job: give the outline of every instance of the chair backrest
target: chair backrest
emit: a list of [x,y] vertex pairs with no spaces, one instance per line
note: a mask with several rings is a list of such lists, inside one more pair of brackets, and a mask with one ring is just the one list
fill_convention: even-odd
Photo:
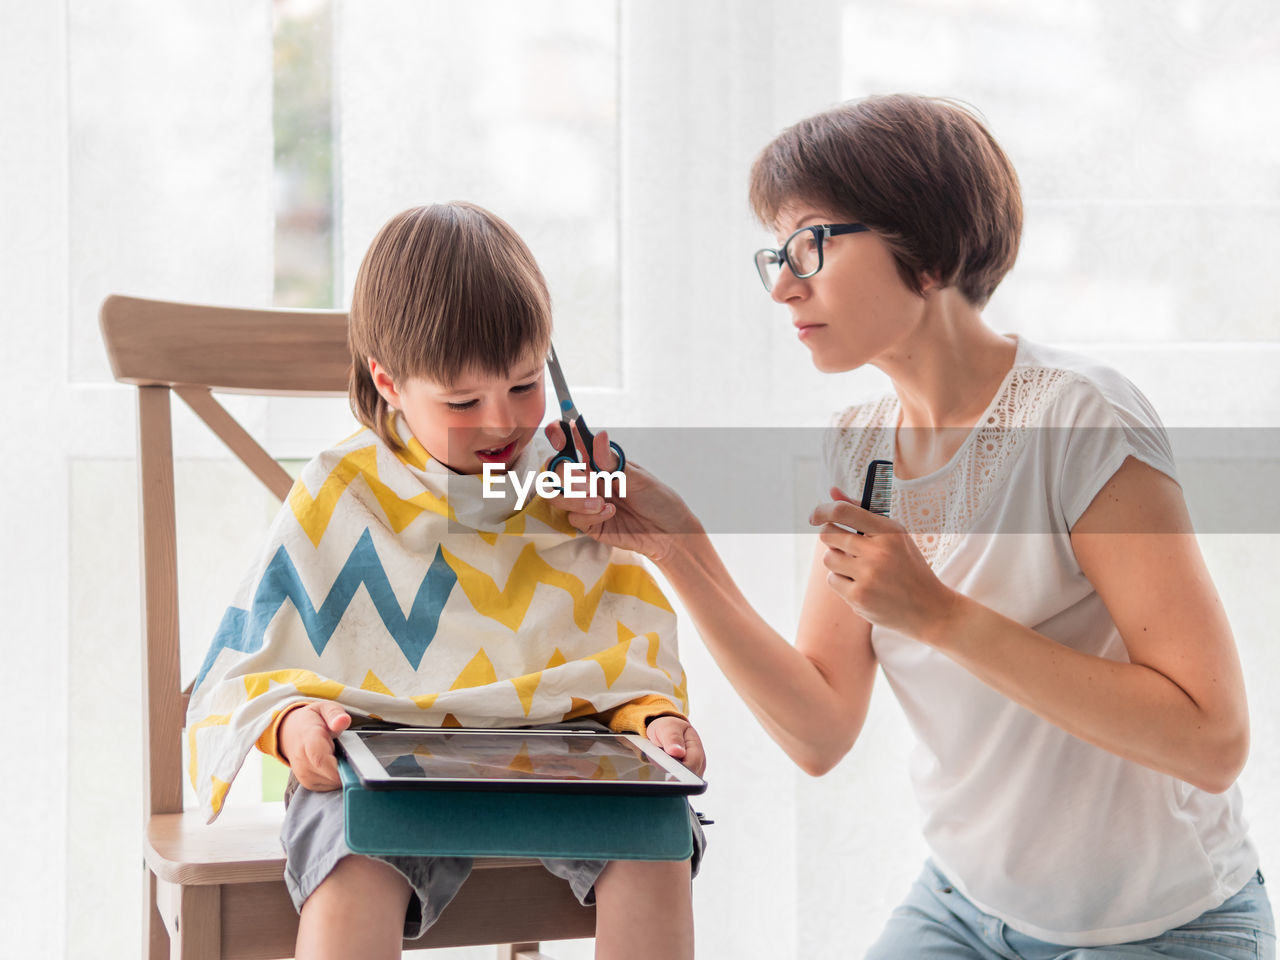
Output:
[[211,390],[266,395],[344,395],[348,389],[349,361],[346,312],[224,308],[111,296],[101,305],[100,322],[115,379],[138,385],[139,446],[142,550],[144,713],[144,792],[149,814],[176,813],[183,809],[181,742],[189,693],[180,687],[177,563],[174,475],[170,395],[176,392],[274,494],[284,500],[293,480],[211,394]]

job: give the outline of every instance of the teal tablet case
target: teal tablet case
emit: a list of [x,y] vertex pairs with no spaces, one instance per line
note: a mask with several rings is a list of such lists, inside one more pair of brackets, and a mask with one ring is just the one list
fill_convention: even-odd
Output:
[[693,855],[689,805],[683,796],[604,795],[414,789],[372,790],[363,787],[345,759],[338,759],[344,794],[346,843],[353,852],[362,854],[521,857],[588,859],[683,860]]

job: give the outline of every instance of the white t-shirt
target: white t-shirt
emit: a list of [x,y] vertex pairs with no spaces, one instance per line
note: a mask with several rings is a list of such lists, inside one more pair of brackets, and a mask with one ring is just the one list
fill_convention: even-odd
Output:
[[[909,771],[924,814],[924,835],[938,866],[974,904],[1026,935],[1055,943],[1090,946],[1146,939],[1181,924],[1220,904],[1244,885],[1257,868],[1257,853],[1247,835],[1239,788],[1217,796],[1083,742],[997,693],[940,652],[890,630],[874,627],[871,636],[876,656],[918,739]],[[1019,339],[1014,364],[988,409],[948,464],[928,476],[894,482],[891,515],[910,531],[942,582],[1065,646],[1113,661],[1128,660],[1125,645],[1104,604],[1081,570],[1070,545],[1069,530],[1129,455],[1175,477],[1166,431],[1145,397],[1119,373],[1086,358]],[[900,406],[893,394],[836,415],[825,449],[828,478],[857,500],[870,459],[892,459]]]

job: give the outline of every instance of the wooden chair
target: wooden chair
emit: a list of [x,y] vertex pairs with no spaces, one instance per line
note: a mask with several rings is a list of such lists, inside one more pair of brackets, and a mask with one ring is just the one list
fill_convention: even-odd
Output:
[[[286,496],[293,480],[211,394],[211,390],[256,394],[345,395],[348,373],[345,312],[230,309],[111,296],[101,305],[101,327],[115,378],[138,386],[142,558],[144,710],[144,954],[146,958],[292,958],[299,920],[284,884],[278,807],[228,808],[212,826],[195,811],[184,812],[181,741],[190,691],[180,686],[174,476],[169,396],[175,392],[279,499]],[[476,869],[438,922],[411,949],[496,943],[499,960],[537,959],[539,940],[594,937],[595,910],[579,905],[565,882],[549,874],[536,860],[477,860]]]

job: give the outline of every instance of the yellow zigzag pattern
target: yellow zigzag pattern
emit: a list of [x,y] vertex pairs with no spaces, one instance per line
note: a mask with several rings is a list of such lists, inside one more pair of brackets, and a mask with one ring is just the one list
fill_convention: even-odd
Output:
[[336,700],[344,688],[343,684],[323,678],[311,671],[300,669],[284,669],[245,675],[243,679],[249,700],[268,692],[271,684],[293,684],[299,694],[332,700]]
[[[431,456],[416,438],[411,436],[405,447],[393,449],[396,457],[403,462],[418,469],[425,469],[426,464],[430,461]],[[392,422],[392,428],[394,432],[394,416]]]
[[576,697],[571,697],[571,708],[562,718],[563,721],[567,721],[580,718],[586,716],[590,716],[598,712],[593,703],[588,700]]
[[556,531],[572,536],[578,536],[580,532],[570,524],[565,514],[552,508],[547,501],[534,495],[522,509],[506,521],[501,532],[474,531],[490,546],[496,545],[499,535],[525,536],[526,531],[526,518],[531,516]]
[[537,585],[543,583],[565,590],[573,598],[575,623],[584,633],[588,630],[604,592],[631,596],[669,612],[674,612],[649,573],[638,565],[609,564],[595,585],[588,592],[580,578],[552,567],[537,553],[534,543],[524,547],[510,570],[505,587],[499,590],[494,579],[442,548],[443,556],[457,577],[459,584],[477,612],[498,621],[513,631],[517,630],[526,615]]
[[[526,531],[525,525],[526,517],[533,517],[553,529],[574,537],[580,533],[568,520],[565,514],[552,508],[544,498],[533,496],[520,511],[506,521],[501,534],[482,531],[475,532],[491,546],[495,544],[499,535],[523,536]],[[411,467],[423,470],[432,458],[416,437],[411,436],[404,448],[393,450],[397,458]],[[448,515],[451,519],[456,519],[451,511]]]
[[[682,670],[681,681],[677,684],[668,669],[661,670],[673,684],[673,692],[680,704],[682,712],[688,714],[687,674]],[[649,666],[658,669],[657,659],[660,648],[660,641],[659,634],[655,631],[649,631],[644,635],[649,641],[646,660]],[[634,638],[636,634],[619,621],[618,630],[620,640]]]
[[[199,787],[197,780],[198,772],[196,735],[199,730],[208,727],[228,724],[231,718],[230,713],[220,715],[210,715],[199,721],[188,726],[187,733],[190,759],[189,764],[189,778],[194,786]],[[212,798],[212,803],[215,814],[219,812],[229,784],[215,777],[211,777],[213,791]]]
[[219,812],[222,806],[230,786],[230,782],[221,780],[215,776],[211,776],[212,785],[211,804],[215,812]]
[[[660,648],[660,639],[657,631],[649,631],[644,635],[649,642],[646,659],[647,664],[651,667],[658,669],[657,659]],[[638,635],[619,620],[617,624],[619,640],[630,639]],[[663,670],[670,680],[671,678],[669,671]]]
[[450,690],[454,690],[487,685],[497,681],[496,670],[482,647],[468,664],[459,674]]
[[[322,538],[338,502],[348,486],[358,478],[363,478],[381,507],[393,531],[399,533],[426,510],[456,520],[452,509],[445,499],[425,490],[409,499],[402,499],[380,480],[377,468],[377,445],[371,444],[345,455],[330,472],[318,493],[313,498],[301,480],[295,483],[289,494],[288,503],[296,519],[315,547]],[[415,440],[410,445],[416,445],[425,458],[425,452]]]
[[395,695],[377,676],[372,670],[368,670],[360,688],[365,691],[394,697]]
[[[381,506],[394,532],[399,533],[425,510],[456,520],[456,516],[446,499],[426,491],[408,499],[401,498],[380,481],[377,466],[377,444],[371,444],[346,455],[330,472],[317,495],[313,498],[301,481],[295,483],[289,494],[288,503],[298,522],[315,547],[320,542],[338,502],[348,486],[358,477],[363,477]],[[507,521],[501,534],[476,531],[491,546],[500,535],[525,535],[526,517],[533,517],[553,529],[574,537],[579,533],[563,513],[555,510],[541,497],[531,497],[526,507]],[[423,469],[432,457],[415,437],[409,439],[406,448],[394,451],[397,458],[410,466]],[[348,441],[363,432],[358,430]]]
[[674,693],[680,704],[682,712],[687,715],[689,711],[689,703],[687,687],[687,675],[682,668],[681,680],[679,684],[673,684]]
[[[596,661],[601,667],[605,675],[606,688],[611,688],[625,667],[631,641],[635,634],[618,623],[620,639],[618,643],[609,648],[584,659]],[[632,635],[628,637],[623,635],[623,630]]]
[[[682,712],[688,713],[687,675],[682,668],[680,683],[676,683],[670,672],[664,669],[662,671],[673,684],[673,693],[680,703]],[[658,668],[657,660],[660,648],[659,634],[655,631],[649,631],[644,636],[649,640],[646,661],[650,667]],[[618,634],[620,640],[628,640],[637,636],[634,632],[618,621]]]
[[[540,682],[543,670],[509,679],[517,693],[526,716],[530,714],[533,696]],[[557,646],[544,669],[548,670],[565,663],[565,658]]]
[[[604,674],[606,688],[610,688],[625,668],[632,639],[638,636],[623,624],[618,622],[618,643],[585,659],[597,662]],[[496,670],[482,647],[462,670],[449,690],[457,690],[497,683]],[[533,698],[544,672],[567,663],[559,648],[555,648],[544,669],[508,679],[515,689],[526,716],[530,714]],[[391,693],[370,670],[361,689]],[[438,698],[438,693],[411,698],[420,709],[429,709]],[[656,665],[657,647],[657,633],[653,632],[645,635],[650,641],[648,659],[651,665]],[[574,698],[574,709],[581,704],[589,705],[587,701]]]

